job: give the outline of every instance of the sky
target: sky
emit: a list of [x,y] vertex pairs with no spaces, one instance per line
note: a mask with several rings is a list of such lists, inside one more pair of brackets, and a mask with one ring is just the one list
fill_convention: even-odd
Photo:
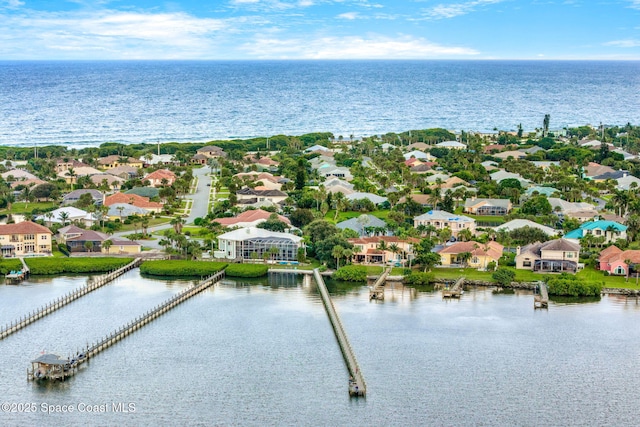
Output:
[[640,60],[640,0],[222,0],[158,1],[142,0],[0,0],[0,60],[72,59],[77,60],[178,59],[187,60],[338,59],[489,59],[572,60],[583,59],[606,60]]

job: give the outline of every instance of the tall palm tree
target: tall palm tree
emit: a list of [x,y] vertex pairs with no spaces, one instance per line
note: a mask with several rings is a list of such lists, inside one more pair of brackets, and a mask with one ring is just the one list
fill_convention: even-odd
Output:
[[65,211],[64,211],[59,214],[59,218],[62,222],[62,223],[63,228],[66,224],[69,218],[69,213]]

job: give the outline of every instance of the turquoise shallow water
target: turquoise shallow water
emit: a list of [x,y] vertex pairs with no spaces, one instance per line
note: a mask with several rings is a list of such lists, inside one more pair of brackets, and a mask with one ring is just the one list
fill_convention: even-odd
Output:
[[[151,280],[133,271],[112,284],[81,299],[0,342],[0,386],[3,402],[37,404],[37,413],[0,413],[4,425],[163,425],[411,425],[636,425],[634,400],[640,381],[635,369],[640,351],[640,331],[635,327],[640,311],[639,301],[610,296],[589,304],[551,304],[549,310],[534,310],[531,294],[497,295],[484,288],[467,290],[460,301],[443,301],[438,293],[401,291],[388,292],[384,303],[370,303],[366,286],[333,297],[369,387],[366,401],[347,398],[347,373],[320,299],[312,286],[272,287],[260,280],[249,285],[228,280],[191,299],[98,356],[69,381],[47,386],[25,381],[27,363],[42,350],[71,350],[103,335],[152,306],[189,286],[190,282]],[[0,285],[0,322],[12,317],[18,309],[4,310],[9,307],[27,308],[28,303],[74,287],[83,279],[62,277],[18,288]],[[42,404],[99,407],[106,404],[106,412],[43,413]],[[113,404],[132,404],[136,412],[115,412]]]
[[362,136],[436,127],[458,130],[489,131],[493,129],[514,130],[520,122],[526,131],[540,128],[545,114],[550,114],[552,130],[565,126],[640,123],[640,81],[640,63],[636,61],[229,61],[208,61],[22,62],[0,61],[0,145],[62,144],[80,147],[110,141],[124,142],[191,141],[286,134],[293,135],[322,131],[345,136]]

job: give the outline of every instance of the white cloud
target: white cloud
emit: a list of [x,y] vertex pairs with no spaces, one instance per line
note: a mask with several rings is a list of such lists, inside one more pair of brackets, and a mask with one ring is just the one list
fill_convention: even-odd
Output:
[[629,48],[640,47],[640,40],[630,39],[625,39],[623,40],[617,40],[604,43],[602,44],[605,46],[612,46],[625,48]]
[[0,29],[0,37],[6,41],[0,45],[0,57],[39,55],[55,58],[67,58],[69,52],[75,52],[79,57],[98,58],[179,58],[200,57],[203,53],[212,51],[212,37],[229,27],[229,23],[223,20],[194,17],[184,13],[148,13],[102,10],[98,11],[65,13],[32,13],[28,16],[20,15],[0,15],[3,25]]
[[337,18],[342,19],[350,20],[354,20],[358,18],[359,16],[360,15],[356,12],[347,12],[345,13],[344,13],[337,15]]
[[245,44],[242,49],[254,57],[265,59],[290,59],[294,58],[305,59],[415,59],[464,57],[476,55],[480,52],[465,47],[445,46],[430,42],[422,38],[416,38],[409,36],[402,36],[395,38],[374,35],[367,38],[358,36],[340,37],[322,37],[314,39],[291,39],[259,38],[254,42]]
[[474,0],[462,3],[440,4],[425,10],[426,16],[431,19],[440,19],[451,18],[473,12],[479,7],[503,2],[504,0]]
[[0,8],[16,9],[24,5],[24,1],[18,0],[3,0],[1,1],[0,2]]
[[640,0],[630,0],[630,4],[631,3],[629,7],[635,9],[639,9],[640,11]]

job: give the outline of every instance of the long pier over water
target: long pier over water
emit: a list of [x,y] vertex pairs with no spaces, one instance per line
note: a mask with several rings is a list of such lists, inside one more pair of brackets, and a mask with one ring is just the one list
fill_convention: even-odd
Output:
[[138,266],[141,262],[141,258],[136,258],[134,261],[112,272],[95,278],[87,284],[72,291],[56,299],[38,310],[23,317],[9,324],[4,328],[0,330],[0,340],[5,338],[34,322],[48,315],[81,297],[109,283],[126,272]]
[[[157,306],[111,333],[101,340],[87,347],[84,352],[78,353],[71,359],[66,361],[64,370],[56,370],[54,379],[63,379],[73,375],[82,364],[118,342],[183,302],[213,285],[224,277],[224,269],[202,281],[198,285],[191,287],[180,293],[172,297],[162,304]],[[42,372],[42,366],[38,367],[34,366],[32,370],[27,372],[27,378],[31,380],[39,378],[48,378],[48,372]]]
[[366,384],[353,350],[350,344],[343,326],[331,299],[323,279],[318,270],[314,268],[313,274],[319,289],[322,300],[328,315],[341,350],[350,375],[349,388],[349,395],[358,397],[361,396],[366,396]]

